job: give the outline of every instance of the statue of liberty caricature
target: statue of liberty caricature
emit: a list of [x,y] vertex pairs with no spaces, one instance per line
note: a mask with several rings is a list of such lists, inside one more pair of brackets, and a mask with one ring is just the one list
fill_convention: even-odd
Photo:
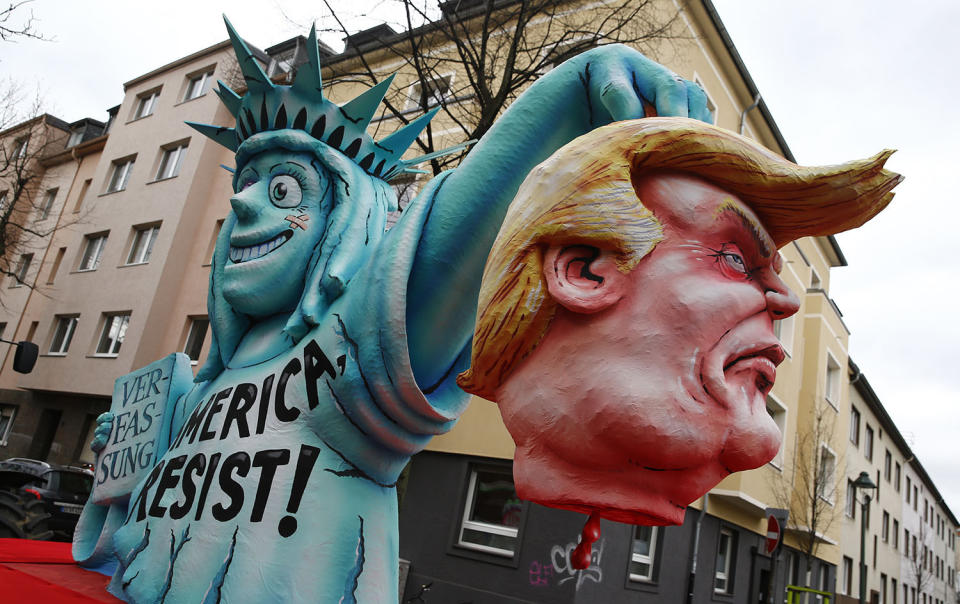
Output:
[[[110,591],[129,602],[397,602],[398,544],[396,480],[403,467],[434,435],[449,431],[469,399],[455,384],[456,375],[467,368],[483,265],[510,202],[527,173],[565,143],[608,122],[644,116],[642,96],[661,114],[711,120],[702,90],[624,46],[607,46],[580,55],[545,75],[521,96],[457,168],[433,179],[387,233],[384,220],[398,203],[388,181],[428,158],[401,159],[436,109],[378,142],[364,132],[391,82],[389,78],[340,107],[323,97],[315,31],[307,46],[310,56],[290,87],[271,84],[231,25],[226,25],[248,88],[242,97],[221,83],[217,94],[236,119],[235,127],[190,124],[236,154],[231,207],[217,241],[209,284],[208,313],[214,334],[210,354],[194,381],[175,360],[129,387],[145,395],[165,385],[166,409],[152,459],[127,494],[87,504],[74,546],[75,557],[85,566],[115,565]],[[116,439],[117,423],[107,414],[97,431],[96,446]]]

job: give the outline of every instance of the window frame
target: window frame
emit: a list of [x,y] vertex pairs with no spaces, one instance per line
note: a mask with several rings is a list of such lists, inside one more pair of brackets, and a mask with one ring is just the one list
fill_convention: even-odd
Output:
[[[446,80],[446,88],[438,97],[436,93],[437,88],[432,88],[429,95],[427,105],[427,109],[439,106],[445,106],[447,99],[455,98],[452,91],[452,86],[455,79],[455,72],[451,72],[439,74],[435,77],[431,77],[426,83],[429,85],[435,82]],[[423,82],[418,79],[411,83],[408,87],[406,92],[407,99],[405,104],[404,111],[415,111],[421,108],[420,103],[421,89]]]
[[861,415],[859,411],[856,407],[851,405],[850,424],[850,429],[849,440],[855,447],[859,448],[860,444],[860,439]]
[[[768,394],[765,401],[766,409],[768,413],[777,425],[781,433],[781,440],[779,448],[776,455],[768,463],[777,469],[782,471],[786,432],[788,416],[788,410],[786,406],[772,394]],[[778,407],[775,414],[770,414],[770,409],[771,405]],[[778,422],[778,416],[782,420]]]
[[[97,270],[102,260],[104,248],[110,232],[100,232],[98,233],[89,234],[84,237],[84,246],[81,253],[77,267],[76,272],[92,272]],[[95,249],[92,254],[88,256],[88,252],[95,246]],[[89,266],[88,258],[92,259],[92,266]]]
[[864,437],[864,455],[867,460],[871,462],[873,461],[873,457],[875,442],[875,434],[873,429],[868,423],[865,424]]
[[9,437],[19,409],[17,405],[13,405],[2,403],[0,403],[0,420],[7,417],[7,420],[5,424],[0,423],[0,446],[4,446],[8,445]]
[[[121,311],[119,312],[103,313],[103,319],[97,342],[93,356],[97,357],[114,358],[118,357],[128,329],[131,315],[131,311]],[[120,319],[120,325],[117,330],[117,336],[111,339],[109,335],[113,328],[114,321]],[[106,351],[101,351],[104,345],[104,344],[110,342]]]
[[[79,319],[79,315],[56,315],[51,333],[51,337],[47,352],[47,356],[66,356],[75,334]],[[60,345],[55,349],[59,336],[60,340]],[[61,328],[65,332],[61,335]]]
[[26,284],[26,281],[29,274],[29,270],[35,254],[31,253],[22,253],[19,258],[16,270],[13,271],[13,275],[14,280],[10,287],[19,287]]
[[136,98],[136,103],[134,107],[134,112],[131,121],[136,121],[153,115],[156,109],[160,93],[163,88],[155,88],[139,94]]
[[[191,365],[197,365],[202,355],[203,349],[210,326],[210,322],[207,315],[188,316],[187,332],[180,350],[190,358]],[[191,343],[195,343],[194,337],[195,335],[195,328],[199,325],[201,321],[204,322],[203,332],[199,342],[199,347],[196,351],[198,357],[194,358],[190,353]]]
[[136,155],[118,159],[111,161],[112,170],[108,179],[105,194],[109,194],[124,191],[129,183],[129,178],[136,160]]
[[829,487],[829,492],[823,492],[816,494],[822,499],[830,505],[833,506],[835,502],[837,486],[836,484],[838,456],[834,450],[825,443],[821,443],[820,448],[820,473],[824,472],[825,468],[824,461],[824,454],[828,454],[832,460],[832,467],[829,476],[822,478],[821,483]]
[[[660,558],[658,548],[662,538],[662,531],[664,527],[654,526],[644,526],[636,525],[634,527],[627,572],[628,581],[634,583],[647,584],[656,583]],[[650,535],[647,555],[640,554],[635,551],[633,546],[638,540],[637,533],[644,529],[650,529]],[[649,567],[649,572],[646,576],[632,572],[633,563],[642,564],[647,564]]]
[[831,352],[827,351],[826,369],[824,387],[824,399],[835,409],[839,408],[840,399],[842,398],[841,370],[841,366]]
[[[722,526],[718,532],[717,543],[717,549],[715,558],[714,571],[713,593],[721,595],[733,595],[734,591],[734,572],[736,568],[736,538],[737,534],[735,530],[726,526]],[[727,537],[727,545],[723,571],[719,568],[724,535]],[[722,587],[717,586],[720,580],[725,581]]]
[[40,221],[46,220],[49,216],[59,191],[59,187],[56,187],[45,190],[43,201],[39,208],[39,214],[37,220]]
[[[518,563],[522,542],[522,530],[525,520],[528,504],[518,499],[521,503],[520,522],[516,528],[469,519],[474,509],[477,480],[479,472],[487,472],[499,474],[513,482],[512,469],[508,466],[469,463],[467,469],[463,503],[458,521],[454,527],[451,552],[457,554],[500,564],[514,566]],[[463,539],[464,530],[471,530],[513,538],[515,542],[514,551],[470,542]]]
[[175,178],[179,175],[189,143],[189,139],[165,145],[161,147],[154,182]]
[[[214,79],[215,65],[190,74],[186,76],[187,81],[182,100],[181,102],[187,102],[205,96],[211,87]],[[199,83],[194,91],[194,82]]]
[[26,156],[28,151],[30,136],[26,136],[15,139],[10,156],[12,160],[20,159]]
[[[134,266],[148,263],[154,246],[159,235],[160,223],[150,224],[131,227],[134,232],[124,266]],[[145,236],[146,238],[146,246],[141,246]]]
[[848,478],[847,482],[845,508],[844,512],[847,518],[854,519],[856,518],[856,487],[854,481]]

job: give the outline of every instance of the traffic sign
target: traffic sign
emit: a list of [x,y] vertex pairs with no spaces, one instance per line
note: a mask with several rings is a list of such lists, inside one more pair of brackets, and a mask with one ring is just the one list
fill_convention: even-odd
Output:
[[772,513],[767,518],[766,551],[767,555],[772,555],[777,549],[782,539],[782,533],[779,521]]

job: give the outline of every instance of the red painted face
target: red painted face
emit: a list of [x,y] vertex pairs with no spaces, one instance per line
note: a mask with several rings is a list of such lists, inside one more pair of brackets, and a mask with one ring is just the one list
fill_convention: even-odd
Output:
[[535,501],[633,523],[658,524],[682,523],[684,508],[731,473],[760,466],[776,456],[781,437],[764,404],[783,354],[771,323],[796,313],[799,302],[779,278],[780,256],[756,216],[739,198],[695,177],[665,173],[642,179],[637,188],[639,197],[663,224],[664,238],[622,281],[619,301],[596,313],[578,314],[561,307],[540,346],[503,386],[500,403],[505,422],[517,444],[515,471],[520,495]]

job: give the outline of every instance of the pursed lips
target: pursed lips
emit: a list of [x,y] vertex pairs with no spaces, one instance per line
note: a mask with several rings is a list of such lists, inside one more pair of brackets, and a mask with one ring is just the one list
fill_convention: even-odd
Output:
[[237,264],[257,259],[262,257],[277,249],[293,236],[293,230],[287,229],[271,239],[248,246],[237,246],[231,245],[229,249],[229,257],[232,262]]

